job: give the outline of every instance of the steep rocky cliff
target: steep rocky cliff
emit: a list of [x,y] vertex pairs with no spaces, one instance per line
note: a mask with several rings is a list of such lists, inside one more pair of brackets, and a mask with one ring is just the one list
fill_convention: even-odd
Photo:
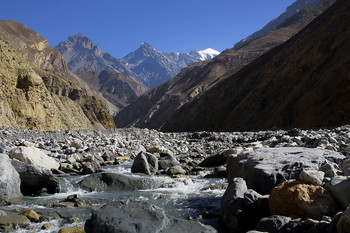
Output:
[[45,130],[72,129],[111,128],[115,126],[112,117],[102,103],[95,97],[88,94],[75,84],[65,78],[57,72],[51,71],[44,71],[32,65],[6,41],[0,39],[0,126],[17,126],[21,128],[25,128]]
[[57,72],[61,74],[61,75],[77,84],[91,95],[95,95],[102,101],[109,111],[113,114],[118,110],[113,104],[106,100],[100,92],[92,89],[80,78],[68,70],[66,61],[58,51],[50,46],[45,38],[21,23],[14,21],[8,21],[0,20],[0,38],[1,38],[9,43],[30,63],[35,67],[45,70]]
[[276,126],[281,128],[300,127],[316,127],[331,126],[350,123],[350,77],[349,73],[350,57],[348,53],[350,46],[348,42],[350,38],[350,2],[346,0],[338,0],[334,5],[300,32],[285,43],[277,47],[254,61],[235,74],[231,75],[202,96],[191,103],[181,108],[165,125],[162,129],[171,131],[194,130],[238,130],[270,128]]
[[45,38],[29,28],[23,24],[15,21],[8,21],[0,20],[0,37],[4,40],[8,42],[26,59],[35,66],[42,69],[56,71],[62,74],[67,76],[69,75],[69,71],[66,63],[59,52],[50,46]]
[[304,27],[332,4],[336,0],[324,0],[319,4],[302,10],[283,21],[281,25],[274,30],[270,31],[261,37],[248,41],[242,46],[226,50],[216,57],[211,60],[193,64],[183,69],[181,73],[168,82],[158,86],[140,97],[133,103],[121,111],[116,115],[115,120],[117,127],[126,127],[131,126],[161,129],[168,119],[172,118],[174,113],[185,104],[191,102],[205,93],[213,87],[217,83],[233,74],[258,57],[289,39]]

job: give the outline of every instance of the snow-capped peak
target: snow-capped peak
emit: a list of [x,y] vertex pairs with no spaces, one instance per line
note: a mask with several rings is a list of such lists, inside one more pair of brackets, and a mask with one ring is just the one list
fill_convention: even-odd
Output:
[[211,59],[220,54],[221,53],[211,48],[207,48],[207,49],[199,51],[196,52],[200,55],[200,59],[203,61],[209,59]]

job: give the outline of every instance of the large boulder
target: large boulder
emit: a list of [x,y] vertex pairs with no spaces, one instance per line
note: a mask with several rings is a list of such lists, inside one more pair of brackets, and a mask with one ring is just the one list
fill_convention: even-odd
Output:
[[21,192],[20,187],[21,182],[19,174],[11,164],[9,157],[5,154],[0,154],[0,203],[3,204],[12,199],[13,198],[17,198],[21,196]]
[[166,156],[160,158],[158,163],[159,165],[159,170],[163,169],[164,170],[170,169],[169,168],[180,164],[176,158],[174,156],[170,155],[166,155]]
[[12,161],[11,163],[18,173],[19,173],[21,181],[21,190],[22,194],[31,196],[33,195],[37,195],[43,192],[43,191],[49,193],[49,194],[58,193],[60,190],[59,182],[58,178],[49,171],[43,170],[36,167],[30,164],[28,164],[18,161]]
[[331,191],[331,192],[334,196],[340,205],[345,209],[350,205],[350,177],[342,176],[336,176],[330,182],[325,185],[326,188]]
[[251,188],[262,194],[267,194],[277,185],[287,180],[297,178],[302,170],[318,170],[324,164],[328,162],[341,162],[345,157],[339,153],[332,151],[320,149],[313,149],[294,147],[286,147],[284,148],[278,148],[260,149],[241,153],[237,156],[229,156],[227,168],[228,170],[228,180],[230,184],[234,177],[241,177],[245,179],[249,188]]
[[212,228],[201,224],[201,223],[185,220],[172,219],[166,216],[164,210],[152,204],[142,201],[136,201],[129,200],[125,201],[116,201],[105,205],[100,209],[93,212],[91,218],[85,222],[85,229],[86,233],[91,233],[98,232],[102,233],[125,232],[131,233],[135,232],[150,233],[159,232],[166,233],[191,232],[195,233],[200,232],[206,233],[213,232],[217,232]]
[[202,167],[215,167],[223,165],[227,164],[226,163],[226,157],[224,151],[223,153],[215,154],[217,155],[210,156],[206,158],[200,163],[198,165]]
[[112,173],[97,173],[89,175],[80,182],[80,187],[85,190],[90,191],[105,191],[109,192],[114,191],[129,191],[149,189],[157,188],[162,185],[157,182],[149,177],[135,177],[118,174]]
[[54,159],[48,156],[44,151],[34,147],[24,147],[20,146],[10,151],[9,156],[10,158],[15,159],[16,159],[25,163],[31,164],[35,166],[45,170],[58,169],[59,167],[59,163]]
[[334,199],[330,192],[320,186],[314,185],[304,184],[299,181],[293,180],[289,180],[275,187],[272,191],[269,198],[269,206],[271,214],[276,215],[280,215],[292,217],[312,217],[319,218],[324,215],[331,214],[335,211],[336,204]]
[[279,233],[283,226],[291,220],[291,218],[289,217],[277,215],[271,215],[273,216],[266,217],[261,219],[257,225],[255,229],[262,232],[277,233]]
[[134,173],[141,173],[149,175],[155,175],[158,170],[158,158],[153,154],[146,152],[141,151],[135,158],[131,168],[131,172]]

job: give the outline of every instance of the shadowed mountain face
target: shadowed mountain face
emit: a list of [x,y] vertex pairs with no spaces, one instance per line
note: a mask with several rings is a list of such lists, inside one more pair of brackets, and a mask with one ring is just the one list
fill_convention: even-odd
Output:
[[[226,50],[211,60],[193,64],[183,69],[180,74],[171,80],[154,88],[150,91],[141,96],[133,103],[118,113],[115,119],[117,127],[127,127],[132,126],[146,128],[160,129],[170,118],[174,117],[174,113],[183,106],[198,98],[209,90],[222,80],[230,76],[264,53],[288,40],[331,5],[336,0],[325,0],[319,4],[302,10],[283,21],[278,18],[273,21],[281,21],[281,25],[258,38],[245,41],[244,45]],[[301,4],[302,0],[297,1]],[[303,1],[308,3],[308,0]]]
[[269,128],[276,126],[281,128],[300,127],[314,127],[331,126],[350,123],[350,57],[348,53],[350,49],[350,24],[350,2],[346,0],[338,0],[334,5],[291,39],[257,59],[235,74],[231,75],[202,96],[191,103],[182,107],[162,128],[167,131],[198,130],[240,130]]
[[324,1],[322,0],[296,0],[292,5],[288,7],[284,13],[277,18],[273,20],[263,27],[263,28],[244,39],[234,45],[236,46],[234,47],[238,48],[242,46],[247,42],[251,40],[253,40],[262,36],[266,34],[270,31],[275,29],[280,26],[279,25],[292,16],[298,13],[303,10],[303,9],[312,7],[319,4],[320,3]]
[[92,87],[103,94],[103,96],[107,99],[113,104],[120,109],[128,105],[134,101],[143,93],[149,89],[144,85],[134,78],[126,76],[126,75],[112,71],[104,71],[100,72],[84,72],[77,75],[84,80]]

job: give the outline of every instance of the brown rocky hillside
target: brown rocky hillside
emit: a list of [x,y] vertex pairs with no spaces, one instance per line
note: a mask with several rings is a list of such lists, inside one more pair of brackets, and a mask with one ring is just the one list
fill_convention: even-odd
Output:
[[49,71],[59,72],[61,75],[77,84],[91,95],[97,96],[104,104],[110,112],[111,114],[115,114],[117,108],[111,103],[105,99],[101,93],[91,88],[80,78],[68,70],[66,61],[58,51],[50,46],[45,38],[25,25],[15,21],[10,21],[0,20],[0,38],[9,43],[30,63],[35,67]]
[[65,78],[57,72],[40,70],[31,64],[6,41],[0,40],[0,126],[16,126],[23,128],[46,130],[69,129],[83,129],[106,128],[111,128],[115,126],[112,118],[107,110],[101,102],[95,97],[88,94],[75,84]]
[[350,48],[350,2],[346,0],[338,0],[334,5],[291,39],[252,62],[237,73],[231,75],[202,96],[191,103],[181,108],[167,123],[163,129],[171,131],[194,130],[240,130],[270,128],[276,126],[281,128],[300,127],[314,127],[331,126],[350,123],[350,58],[349,54]]

